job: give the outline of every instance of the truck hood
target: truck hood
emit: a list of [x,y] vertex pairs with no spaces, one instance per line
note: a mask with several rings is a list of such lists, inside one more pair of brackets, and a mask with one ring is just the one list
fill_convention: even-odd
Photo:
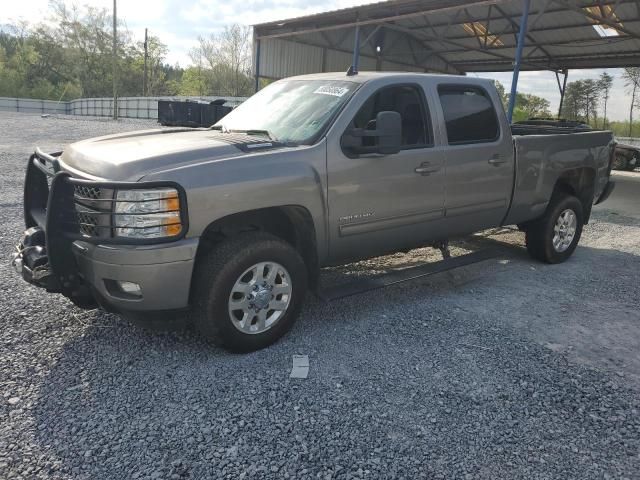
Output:
[[77,171],[80,175],[115,181],[137,181],[143,176],[161,170],[165,170],[193,163],[229,158],[244,155],[248,147],[255,145],[258,149],[276,146],[262,138],[254,136],[223,134],[215,130],[201,129],[153,129],[106,136],[85,140],[69,145],[60,158],[63,165],[71,171]]

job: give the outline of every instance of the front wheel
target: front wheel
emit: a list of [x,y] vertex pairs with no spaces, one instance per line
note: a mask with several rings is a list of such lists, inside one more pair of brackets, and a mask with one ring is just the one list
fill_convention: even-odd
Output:
[[526,235],[526,242],[527,250],[534,259],[553,264],[563,262],[571,256],[576,248],[581,236],[583,228],[583,208],[581,202],[573,195],[557,193],[553,195],[552,199],[544,215],[527,226]]
[[246,352],[261,349],[273,343],[290,329],[299,313],[306,293],[307,279],[305,264],[296,250],[286,242],[269,234],[257,232],[243,234],[223,242],[200,258],[194,275],[193,314],[194,324],[204,336],[218,345],[235,352]]

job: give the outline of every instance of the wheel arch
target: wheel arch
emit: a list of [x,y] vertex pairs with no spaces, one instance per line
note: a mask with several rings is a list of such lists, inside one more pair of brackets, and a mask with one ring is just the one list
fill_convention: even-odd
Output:
[[285,241],[294,247],[302,258],[307,268],[309,279],[309,284],[312,289],[317,289],[319,273],[318,246],[316,238],[316,228],[311,214],[308,209],[300,205],[285,205],[274,207],[268,207],[240,212],[231,214],[211,222],[202,232],[195,261],[222,241],[244,232],[261,231],[269,233]]
[[565,193],[572,195],[578,198],[583,206],[584,222],[586,225],[589,221],[595,192],[595,183],[596,173],[594,169],[589,167],[580,167],[563,171],[556,181],[552,194]]

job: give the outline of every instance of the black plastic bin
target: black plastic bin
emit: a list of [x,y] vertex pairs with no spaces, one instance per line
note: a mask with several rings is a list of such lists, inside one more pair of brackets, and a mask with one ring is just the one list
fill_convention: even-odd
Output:
[[224,105],[225,100],[216,100],[212,102],[192,101],[174,101],[158,100],[158,121],[161,125],[170,126],[203,127],[208,127],[214,124],[232,110],[232,108]]

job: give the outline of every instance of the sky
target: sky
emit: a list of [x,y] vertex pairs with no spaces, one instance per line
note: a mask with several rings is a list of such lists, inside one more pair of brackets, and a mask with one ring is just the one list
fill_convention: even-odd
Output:
[[[208,34],[232,23],[239,23],[248,25],[370,3],[363,0],[118,0],[118,14],[136,39],[143,40],[145,26],[153,34],[159,37],[170,49],[167,62],[186,66],[190,63],[188,52],[196,43],[198,36]],[[49,0],[0,0],[0,25],[23,19],[34,24],[47,19]],[[555,76],[552,72],[521,72],[518,91],[542,96],[550,100],[552,113],[557,111],[560,95]],[[620,76],[620,70],[609,68],[608,73],[614,76],[614,85],[608,109],[608,118],[615,120],[627,119],[630,100]],[[568,81],[590,78],[598,78],[603,70],[571,70]],[[511,83],[511,73],[481,73],[476,76],[498,79],[509,91]],[[87,4],[99,8],[112,8],[113,0],[77,0],[76,4]]]

